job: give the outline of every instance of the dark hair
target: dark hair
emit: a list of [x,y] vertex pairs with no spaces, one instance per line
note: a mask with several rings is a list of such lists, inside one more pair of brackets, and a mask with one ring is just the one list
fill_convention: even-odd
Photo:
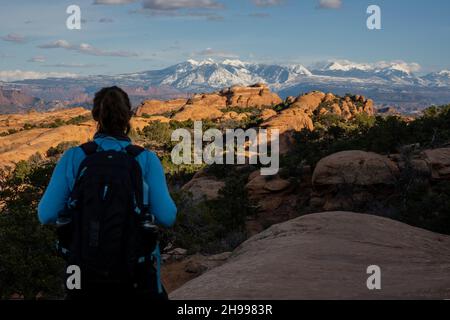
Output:
[[92,113],[94,120],[98,122],[98,132],[113,135],[119,135],[128,134],[131,129],[130,121],[132,114],[130,100],[126,92],[117,86],[102,88],[100,91],[95,94],[94,103]]

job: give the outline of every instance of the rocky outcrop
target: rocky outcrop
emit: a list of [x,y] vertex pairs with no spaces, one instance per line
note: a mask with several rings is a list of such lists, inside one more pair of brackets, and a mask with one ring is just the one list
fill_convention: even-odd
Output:
[[288,131],[300,131],[304,129],[313,130],[314,128],[313,123],[309,115],[303,110],[293,106],[283,111],[279,114],[269,119],[260,126],[271,129],[276,129],[280,130],[280,133],[284,133]]
[[234,86],[228,89],[222,91],[222,94],[227,97],[227,106],[238,107],[244,108],[253,107],[257,108],[277,105],[283,102],[281,98],[276,94],[271,92],[267,85],[260,83],[252,86],[246,87]]
[[329,98],[325,93],[316,91],[303,95],[302,95],[296,98],[291,106],[293,108],[297,108],[304,111],[305,112],[310,114],[316,110],[325,98],[329,101]]
[[374,115],[375,113],[374,103],[371,99],[367,99],[363,96],[355,95],[357,96],[347,96],[343,98],[334,95],[330,93],[326,93],[315,91],[300,96],[294,99],[290,107],[292,108],[296,108],[303,111],[308,115],[317,114],[323,115],[328,114],[335,114],[343,117],[346,119],[350,119],[356,116],[356,115],[364,113],[370,115]]
[[23,128],[25,124],[34,125],[44,125],[53,123],[58,120],[61,121],[67,121],[77,117],[89,117],[92,112],[88,110],[80,107],[76,108],[66,109],[49,112],[35,112],[31,111],[27,113],[19,114],[10,114],[0,115],[0,133],[5,132],[9,129],[14,129],[19,130]]
[[[450,297],[450,279],[447,274],[450,267],[450,237],[430,232],[387,219],[369,215],[345,212],[330,212],[304,216],[278,225],[273,226],[243,243],[222,266],[215,268],[192,280],[170,294],[171,299],[326,299],[444,299]],[[369,290],[366,284],[368,279],[367,268],[372,265],[378,265],[381,270],[381,290]]]
[[153,100],[148,100],[141,104],[137,109],[135,113],[136,116],[151,115],[160,115],[164,114],[178,111],[187,103],[187,99],[176,99],[167,101]]
[[96,130],[94,122],[81,125],[67,125],[56,128],[48,129],[35,129],[22,131],[18,133],[0,138],[0,166],[11,166],[15,163],[21,160],[27,160],[31,156],[37,153],[45,156],[47,150],[51,147],[55,147],[62,142],[74,141],[81,143],[85,142],[92,138]]
[[227,98],[219,93],[214,93],[212,94],[199,94],[195,95],[190,99],[187,102],[181,109],[181,110],[172,117],[173,120],[180,121],[192,120],[194,121],[198,120],[215,119],[220,118],[223,114],[222,109],[226,108],[226,104]]
[[305,129],[310,131],[314,130],[314,125],[312,119],[313,115],[321,115],[332,114],[340,116],[346,119],[350,119],[360,114],[374,115],[373,101],[362,96],[340,98],[330,93],[326,93],[315,91],[310,93],[299,96],[297,98],[291,97],[287,98],[285,103],[289,106],[279,113],[269,116],[262,117],[263,120],[262,127],[270,129],[278,129],[280,132],[280,154],[284,154],[289,151],[291,144],[295,143],[293,139],[293,132],[297,132]]
[[293,107],[294,108],[289,108],[274,116],[268,119],[262,123],[261,127],[268,129],[269,133],[274,129],[279,131],[280,135],[279,140],[279,153],[282,155],[288,153],[292,144],[295,143],[293,136],[293,132],[297,132],[305,129],[309,130],[313,130],[314,128],[313,122],[310,116],[303,110],[299,108]]
[[230,107],[247,108],[261,108],[276,105],[282,102],[281,98],[276,94],[271,92],[269,88],[262,83],[247,87],[235,86],[213,93],[196,94],[189,99],[179,99],[162,102],[164,101],[149,100],[143,103],[136,111],[136,116],[149,115],[160,115],[169,113],[173,113],[172,119],[177,121],[196,120],[216,119],[224,117],[224,120],[242,120],[246,116],[227,113],[223,114],[222,110]]

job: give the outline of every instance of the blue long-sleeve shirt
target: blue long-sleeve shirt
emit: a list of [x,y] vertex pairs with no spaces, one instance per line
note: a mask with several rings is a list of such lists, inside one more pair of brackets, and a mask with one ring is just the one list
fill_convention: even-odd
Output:
[[[64,153],[57,165],[53,173],[49,184],[38,206],[38,215],[39,219],[42,224],[50,224],[55,223],[58,215],[64,208],[74,185],[80,164],[86,156],[80,147],[76,147],[68,150]],[[175,205],[169,193],[166,182],[164,171],[160,161],[155,153],[146,150],[136,158],[142,169],[143,179],[144,203],[149,204],[151,212],[155,217],[157,223],[163,226],[168,227],[172,226],[175,221],[177,210]],[[127,138],[117,138],[101,134],[95,134],[94,141],[105,150],[115,150],[119,151],[127,146],[132,142]]]

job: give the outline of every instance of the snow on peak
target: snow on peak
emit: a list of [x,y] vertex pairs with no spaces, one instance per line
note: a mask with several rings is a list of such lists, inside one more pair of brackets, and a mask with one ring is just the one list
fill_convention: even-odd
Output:
[[195,60],[191,59],[190,59],[186,61],[188,63],[195,66],[199,64],[199,62]]
[[391,70],[399,71],[404,73],[408,74],[408,75],[412,73],[412,68],[407,65],[408,64],[400,63],[394,63],[388,68]]
[[210,58],[209,58],[207,59],[206,59],[198,63],[199,66],[210,65],[212,65],[216,63],[214,59]]
[[307,69],[307,68],[300,64],[295,64],[297,65],[290,65],[289,68],[290,71],[296,74],[302,75],[311,76],[314,74]]
[[325,66],[324,70],[335,71],[347,71],[356,70],[367,71],[372,69],[372,67],[368,64],[364,64],[356,63],[346,60],[342,60],[338,61],[331,61]]
[[240,60],[236,59],[227,59],[223,61],[222,64],[231,66],[236,67],[245,67],[246,65],[246,63]]
[[377,73],[389,71],[398,71],[409,75],[414,72],[420,70],[420,65],[416,63],[409,63],[401,61],[397,61],[389,62],[383,61],[372,63],[359,63],[353,62],[346,60],[336,60],[323,63],[315,64],[319,71],[340,71],[344,72],[355,71],[374,72]]
[[450,77],[450,70],[443,70],[437,73],[437,74],[441,76],[446,76]]

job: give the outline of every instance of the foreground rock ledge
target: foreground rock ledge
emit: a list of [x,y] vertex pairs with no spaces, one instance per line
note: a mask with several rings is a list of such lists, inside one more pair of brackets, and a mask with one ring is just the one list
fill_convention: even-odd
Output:
[[[170,295],[170,299],[439,299],[450,298],[450,237],[430,232],[391,220],[374,216],[345,212],[329,212],[304,216],[272,227],[248,240],[239,247],[225,264],[209,271],[184,285]],[[366,285],[367,277],[366,270],[369,265],[377,265],[381,267],[382,275],[382,289],[377,291],[369,291]]]

